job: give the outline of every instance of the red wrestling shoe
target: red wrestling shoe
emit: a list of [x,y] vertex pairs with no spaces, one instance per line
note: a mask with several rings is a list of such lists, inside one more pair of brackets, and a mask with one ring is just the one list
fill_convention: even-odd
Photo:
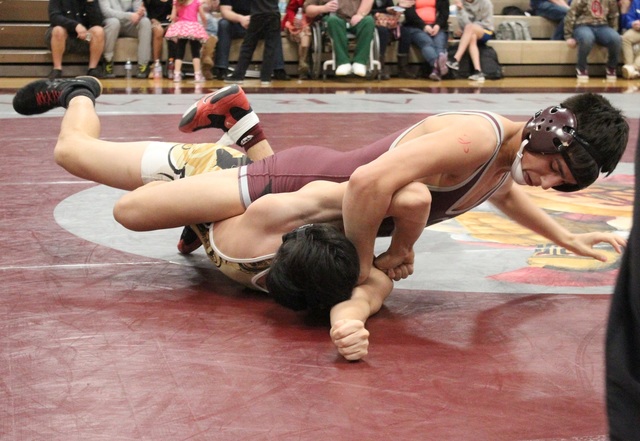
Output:
[[202,243],[196,233],[192,229],[191,227],[187,226],[183,230],[179,241],[177,247],[181,254],[190,254],[202,245]]
[[207,128],[218,128],[228,133],[234,143],[252,128],[259,123],[259,118],[252,109],[242,89],[237,85],[231,85],[206,96],[194,103],[183,115],[179,125],[179,130],[183,132],[188,133]]
[[37,80],[30,83],[18,90],[13,100],[13,107],[16,112],[23,115],[31,115],[44,113],[58,107],[64,107],[68,106],[67,99],[71,93],[80,88],[84,89],[95,98],[99,97],[102,91],[102,86],[99,80],[93,77],[87,76],[80,76],[80,77],[68,79],[47,79]]

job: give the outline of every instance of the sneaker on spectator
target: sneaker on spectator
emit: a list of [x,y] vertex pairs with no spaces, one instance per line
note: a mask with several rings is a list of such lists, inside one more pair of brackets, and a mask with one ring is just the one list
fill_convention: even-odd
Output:
[[624,65],[622,68],[622,74],[623,78],[628,79],[634,79],[639,77],[640,75],[636,69],[634,65],[628,64],[629,65]]
[[107,78],[115,78],[116,76],[115,74],[113,61],[107,61],[105,62],[104,71],[104,77]]
[[176,83],[180,83],[182,80],[182,73],[180,72],[175,72],[174,70],[173,77],[173,82]]
[[245,133],[254,126],[259,123],[259,119],[251,107],[242,89],[237,85],[230,85],[200,99],[185,111],[179,124],[179,130],[183,132],[188,133],[207,128],[217,128],[229,133],[233,140]]
[[54,80],[52,79],[58,79],[62,77],[62,70],[60,69],[52,69],[50,73],[48,75],[48,79]]
[[459,70],[459,62],[453,58],[451,59],[446,61],[446,65],[448,68],[449,69],[457,71]]
[[346,76],[351,74],[352,72],[352,68],[351,64],[345,64],[338,66],[335,71],[335,75],[338,76]]
[[273,73],[273,79],[280,81],[288,81],[291,79],[290,78],[284,69],[275,69]]
[[137,71],[136,78],[143,79],[145,79],[149,77],[149,71],[150,71],[149,67],[149,63],[145,64],[142,64],[138,65],[138,69]]
[[228,75],[224,78],[224,82],[226,83],[233,84],[243,84],[244,79],[242,78],[236,77],[233,73]]
[[261,86],[266,87],[273,85],[271,81],[261,81],[260,84]]
[[81,76],[76,78],[62,79],[55,79],[51,80],[47,79],[38,80],[30,83],[18,90],[13,100],[13,107],[16,112],[23,115],[31,115],[44,113],[52,109],[59,107],[66,107],[67,103],[66,100],[70,93],[79,88],[87,89],[95,98],[99,97],[102,91],[102,85],[96,78],[87,76]]
[[365,65],[361,63],[353,63],[352,66],[352,71],[354,75],[361,77],[366,77],[367,73],[367,69]]
[[438,73],[435,67],[429,75],[428,78],[433,81],[441,81],[441,77]]
[[475,71],[468,79],[471,81],[479,82],[483,82],[485,81],[485,77],[482,71]]
[[205,78],[202,73],[196,72],[194,75],[194,82],[197,83],[203,83],[205,82]]
[[589,75],[587,71],[588,70],[582,70],[577,68],[576,71],[577,80],[580,81],[588,81],[589,79]]
[[95,67],[97,68],[89,68],[87,72],[87,76],[91,76],[97,78],[103,78],[103,76],[104,76],[101,68],[99,67]]
[[617,79],[617,75],[616,68],[611,68],[607,67],[606,70],[606,80],[609,81],[616,81]]

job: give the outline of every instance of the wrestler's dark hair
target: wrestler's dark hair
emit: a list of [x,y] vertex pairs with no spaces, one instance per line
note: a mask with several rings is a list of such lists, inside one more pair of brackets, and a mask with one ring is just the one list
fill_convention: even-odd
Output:
[[568,148],[566,152],[571,166],[571,171],[578,183],[582,183],[581,188],[590,185],[597,177],[597,172],[594,177],[593,170],[594,166],[599,168],[599,172],[609,174],[614,170],[621,158],[626,148],[629,134],[629,126],[621,111],[613,106],[606,98],[601,95],[592,93],[585,93],[570,97],[562,102],[562,106],[572,111],[576,118],[578,135],[597,151],[599,157],[597,162],[584,148]]
[[295,311],[306,310],[313,313],[325,313],[336,304],[349,299],[359,277],[359,260],[355,246],[345,235],[336,228],[328,224],[312,224],[306,225],[284,235],[282,244],[274,257],[266,279],[267,289],[276,302]]

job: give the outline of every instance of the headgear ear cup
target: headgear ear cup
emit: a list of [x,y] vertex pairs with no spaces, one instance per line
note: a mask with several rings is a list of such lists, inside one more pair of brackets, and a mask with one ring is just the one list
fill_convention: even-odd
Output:
[[[560,106],[552,106],[537,112],[527,123],[523,131],[523,140],[529,141],[524,147],[528,152],[540,154],[561,154],[578,184],[564,184],[553,188],[557,190],[567,192],[576,191],[589,185],[595,181],[599,175],[602,161],[597,152],[588,142],[577,133],[577,118],[571,110]],[[579,145],[593,161],[593,168],[589,169],[588,177],[583,171],[578,177],[567,149],[578,148]],[[514,163],[519,162],[517,158]]]
[[516,155],[516,157],[512,165],[511,170],[511,175],[513,180],[518,184],[523,185],[527,184],[524,178],[522,167],[522,163],[523,151],[525,147],[529,141],[528,139],[523,139],[519,150]]

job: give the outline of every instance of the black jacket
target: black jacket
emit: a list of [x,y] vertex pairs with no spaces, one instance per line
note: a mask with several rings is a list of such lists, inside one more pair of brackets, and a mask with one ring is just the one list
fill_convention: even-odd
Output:
[[103,16],[99,7],[98,0],[50,0],[48,9],[50,22],[51,26],[61,26],[65,28],[70,36],[77,37],[75,29],[79,23],[88,29],[94,26],[103,26]]

